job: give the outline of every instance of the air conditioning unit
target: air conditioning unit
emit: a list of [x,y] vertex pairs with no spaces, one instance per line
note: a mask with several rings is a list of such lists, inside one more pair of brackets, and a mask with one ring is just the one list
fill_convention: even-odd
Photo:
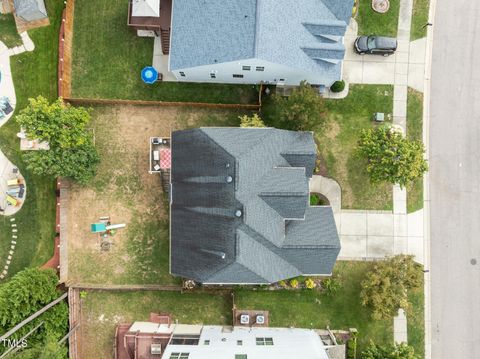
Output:
[[162,353],[162,349],[161,344],[151,344],[151,355],[161,355]]
[[243,325],[248,325],[250,322],[250,316],[247,314],[241,314],[240,319],[240,323]]
[[256,324],[262,325],[265,324],[265,316],[263,315],[257,315],[256,318]]

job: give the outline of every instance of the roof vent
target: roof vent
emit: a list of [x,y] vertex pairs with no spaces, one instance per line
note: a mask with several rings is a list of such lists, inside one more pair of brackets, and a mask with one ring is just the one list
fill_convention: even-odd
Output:
[[228,176],[227,175],[226,180],[227,183],[231,183],[233,180],[234,179],[230,176]]
[[240,210],[236,210],[235,213],[236,218],[237,217],[241,217],[242,215],[242,211]]

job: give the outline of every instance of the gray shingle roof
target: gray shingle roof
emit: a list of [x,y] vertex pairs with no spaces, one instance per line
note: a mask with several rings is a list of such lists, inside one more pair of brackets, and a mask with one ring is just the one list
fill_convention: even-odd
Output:
[[43,19],[48,17],[45,5],[43,0],[14,0],[15,11],[17,15],[27,21],[31,21]]
[[329,207],[309,207],[308,179],[312,174],[316,157],[316,149],[312,133],[287,131],[268,128],[247,129],[243,128],[203,128],[174,132],[172,136],[171,273],[206,283],[268,283],[303,274],[330,274],[340,248],[332,212]]
[[[338,61],[328,61],[332,54],[334,60],[344,56],[344,47],[341,39],[344,34],[350,18],[353,0],[298,0],[294,2],[287,0],[246,0],[240,1],[226,0],[175,0],[173,8],[170,65],[171,69],[175,70],[217,63],[256,58],[302,70],[320,73],[325,77],[325,83],[329,84],[340,77],[341,65]],[[323,49],[326,44],[337,44],[338,52],[324,51],[315,53],[321,55],[321,59],[311,57],[306,49]]]

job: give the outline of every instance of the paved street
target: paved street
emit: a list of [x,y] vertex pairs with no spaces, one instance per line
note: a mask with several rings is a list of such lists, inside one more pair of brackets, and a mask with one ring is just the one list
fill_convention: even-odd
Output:
[[432,331],[432,359],[457,358],[474,359],[480,357],[480,81],[480,49],[478,45],[480,33],[480,1],[462,0],[438,0],[436,10],[431,81],[430,144],[431,271]]

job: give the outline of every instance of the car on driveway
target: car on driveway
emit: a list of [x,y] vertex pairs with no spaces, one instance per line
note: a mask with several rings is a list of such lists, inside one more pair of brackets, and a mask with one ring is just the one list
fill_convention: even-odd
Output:
[[397,42],[396,38],[381,36],[373,35],[368,36],[362,36],[358,37],[355,41],[354,46],[355,51],[359,54],[368,54],[388,56],[394,54],[397,48]]

